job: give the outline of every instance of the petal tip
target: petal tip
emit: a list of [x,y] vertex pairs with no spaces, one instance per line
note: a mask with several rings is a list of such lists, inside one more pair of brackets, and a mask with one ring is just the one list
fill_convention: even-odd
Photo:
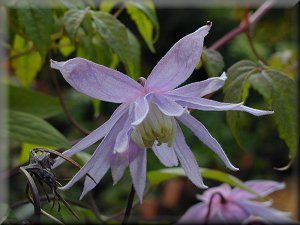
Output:
[[50,59],[50,66],[51,68],[61,70],[59,69],[63,66],[64,62],[60,62]]

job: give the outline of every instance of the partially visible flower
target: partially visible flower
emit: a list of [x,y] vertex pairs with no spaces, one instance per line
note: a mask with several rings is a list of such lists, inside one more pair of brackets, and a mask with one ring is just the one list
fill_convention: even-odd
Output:
[[[177,120],[181,122],[190,129],[199,139],[216,153],[224,162],[229,169],[238,170],[230,162],[218,142],[212,137],[203,124],[190,115],[187,108],[209,111],[239,110],[248,112],[257,116],[273,113],[274,112],[253,109],[240,104],[223,103],[203,98],[202,97],[217,90],[223,86],[226,79],[225,72],[219,77],[211,78],[204,81],[194,83],[175,89],[191,75],[201,56],[204,38],[210,30],[211,22],[178,41],[156,65],[147,79],[143,78],[138,82],[117,71],[81,58],[75,58],[62,63],[51,60],[51,67],[59,70],[67,82],[78,91],[95,98],[105,101],[116,103],[122,103],[116,110],[108,121],[84,138],[70,149],[63,153],[67,156],[71,156],[104,138],[90,159],[63,189],[69,188],[87,173],[95,179],[95,183],[90,177],[86,177],[81,198],[89,191],[95,187],[110,168],[112,173],[114,184],[118,182],[123,175],[125,168],[129,166],[134,187],[140,199],[142,199],[146,181],[147,148],[151,148],[162,163],[168,167],[177,166],[179,161],[189,179],[197,186],[201,188],[206,188],[199,173],[199,168],[195,158],[187,144]],[[58,158],[54,166],[58,166],[63,160]]]
[[[255,219],[265,223],[277,223],[284,224],[296,222],[289,218],[290,213],[283,212],[270,207],[272,203],[271,201],[263,202],[252,201],[259,196],[236,187],[233,189],[227,184],[223,184],[217,187],[207,189],[202,195],[198,195],[195,197],[203,202],[198,203],[189,208],[182,217],[178,221],[179,224],[184,223],[240,223],[246,223],[255,222]],[[251,180],[244,183],[257,193],[260,197],[264,197],[275,191],[285,188],[284,184],[273,181],[263,180]]]

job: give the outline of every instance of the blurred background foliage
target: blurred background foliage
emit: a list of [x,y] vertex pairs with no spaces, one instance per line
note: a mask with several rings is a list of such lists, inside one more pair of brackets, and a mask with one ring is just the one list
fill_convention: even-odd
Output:
[[[75,1],[65,0],[47,1],[41,8],[29,0],[23,1],[12,1],[6,4],[8,15],[8,40],[0,40],[8,49],[8,56],[5,63],[10,75],[5,81],[8,88],[9,104],[8,132],[10,143],[10,168],[12,169],[27,162],[30,149],[39,146],[60,150],[67,149],[74,141],[83,137],[84,130],[80,130],[69,120],[74,119],[84,129],[93,130],[109,118],[117,105],[89,98],[77,92],[68,85],[60,75],[49,67],[50,58],[60,61],[75,57],[82,57],[121,71],[136,79],[141,76],[147,76],[155,65],[174,43],[184,36],[194,31],[208,20],[213,22],[213,26],[205,41],[205,46],[208,48],[230,30],[239,25],[245,14],[245,8],[204,8],[198,9],[156,8],[152,1],[124,0],[102,1]],[[299,63],[297,51],[295,8],[288,9],[271,9],[250,31],[251,42],[262,60],[282,75],[288,77],[295,95],[290,102],[282,101],[280,107],[291,109],[284,112],[287,117],[286,121],[281,121],[281,128],[286,123],[286,129],[291,129],[291,134],[278,131],[278,122],[274,116],[256,117],[240,113],[238,129],[231,126],[228,122],[234,123],[225,112],[208,112],[192,111],[193,115],[202,122],[222,146],[234,165],[241,169],[237,172],[228,171],[220,160],[187,129],[183,129],[188,144],[195,154],[200,167],[215,169],[234,175],[242,180],[257,179],[272,179],[280,181],[286,181],[295,175],[296,163],[284,171],[273,170],[285,166],[290,162],[289,153],[295,159],[298,149],[298,117],[297,74]],[[149,191],[142,206],[137,207],[132,217],[137,219],[162,220],[167,223],[174,222],[185,209],[195,202],[194,194],[201,192],[182,177],[174,176],[175,180],[159,184],[159,188],[149,185]],[[245,33],[241,33],[215,52],[208,49],[204,52],[198,68],[185,83],[203,80],[213,76],[218,76],[240,60],[250,60],[259,65],[259,60],[254,52]],[[102,214],[111,215],[116,213],[116,219],[122,218],[122,214],[117,214],[125,207],[130,185],[129,173],[113,188],[110,174],[107,174],[98,186],[91,192]],[[25,198],[24,190],[25,178],[13,174],[10,178],[10,202],[12,206],[8,221],[22,220],[31,215],[33,208],[28,204],[20,207],[20,200]],[[256,108],[273,109],[274,97],[264,95],[262,89],[249,87],[255,83],[247,83],[239,100],[246,100],[246,105]],[[64,165],[54,171],[58,179],[62,184],[64,179],[70,179],[75,172],[75,168],[70,165]],[[75,208],[83,222],[97,222],[97,218],[91,211],[77,205]],[[148,172],[164,168],[150,150],[148,156]],[[83,187],[79,184],[63,194],[67,199],[77,200]],[[62,213],[56,213],[55,209],[50,212],[65,221],[76,222],[70,213],[62,205]],[[82,164],[88,160],[96,145],[73,157]],[[222,102],[228,92],[215,92],[210,98]],[[218,179],[204,179],[208,186],[218,185]],[[90,206],[87,198],[81,203]],[[50,203],[44,207],[52,208]]]

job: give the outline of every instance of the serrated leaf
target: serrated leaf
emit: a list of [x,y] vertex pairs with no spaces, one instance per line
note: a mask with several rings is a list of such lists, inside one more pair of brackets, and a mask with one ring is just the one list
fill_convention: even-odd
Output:
[[50,7],[42,7],[33,0],[29,0],[25,1],[18,1],[16,6],[19,6],[16,10],[16,15],[18,20],[18,24],[22,30],[27,40],[31,40],[43,59],[45,58],[47,52],[51,42],[51,38],[53,22],[52,11]]
[[[37,51],[31,51],[26,54],[16,57],[11,60],[12,64],[11,64],[18,79],[23,86],[28,87],[33,81],[42,67],[42,59],[40,55]],[[14,56],[26,50],[28,45],[26,41],[21,37],[19,35],[15,35],[14,40],[13,47],[10,53],[11,56]]]
[[201,57],[203,62],[202,62],[205,69],[209,77],[219,76],[223,71],[225,66],[224,61],[222,56],[218,51],[210,49],[204,49]]
[[[140,1],[136,1],[130,0],[132,1],[125,1],[125,6],[128,13],[136,24],[137,27],[140,33],[144,39],[149,48],[152,52],[156,52],[153,45],[156,40],[157,40],[159,33],[159,24],[155,13],[155,9],[152,1],[146,0]],[[152,34],[155,33],[155,36]]]
[[82,24],[84,21],[85,17],[89,11],[89,9],[85,9],[81,10],[73,8],[72,8],[65,13],[63,17],[63,22],[66,30],[69,36],[73,39],[74,39],[79,28]]
[[[241,103],[239,102],[245,101],[248,96],[249,85],[247,85],[248,77],[256,71],[256,64],[250,61],[246,60],[242,60],[229,68],[227,72],[227,79],[225,83],[223,91],[224,91],[224,102],[237,103]],[[239,145],[242,146],[238,129],[238,125],[240,121],[241,112],[237,111],[227,111],[226,114],[227,121],[236,140]]]
[[[216,170],[209,169],[205,168],[201,168],[200,173],[203,178],[205,178],[215,180],[224,183],[226,183],[234,187],[238,187],[239,188],[255,194],[258,194],[250,188],[237,178],[229,174]],[[186,176],[184,171],[182,168],[178,167],[176,168],[170,168],[152,171],[149,171],[147,174],[148,181],[150,182],[150,185],[154,187],[161,183],[166,181],[172,179],[182,176]]]
[[48,145],[58,147],[70,148],[70,145],[68,141],[59,131],[46,121],[40,118],[30,114],[17,111],[9,111],[8,124],[8,133],[10,138],[23,142],[26,142],[41,145]]
[[251,86],[264,96],[264,98],[272,107],[275,113],[274,115],[277,125],[280,137],[285,141],[290,151],[290,154],[292,159],[295,157],[298,150],[298,123],[299,125],[298,116],[298,98],[297,87],[296,82],[287,75],[281,72],[273,70],[263,70],[259,73],[253,74],[249,79]]
[[11,110],[18,111],[31,114],[42,118],[47,118],[62,112],[62,109],[59,102],[56,98],[34,91],[27,89],[14,86],[8,86],[7,91],[8,89],[9,101],[9,109]]
[[[245,101],[248,96],[248,89],[251,87],[257,90],[264,98],[264,99],[274,111],[274,116],[280,137],[286,142],[292,159],[294,158],[298,150],[298,120],[297,107],[298,103],[297,94],[297,87],[296,82],[287,75],[281,72],[261,67],[250,61],[240,61],[229,68],[227,75],[228,76],[224,88],[224,101],[229,102],[240,102],[241,100]],[[238,120],[241,112],[229,112],[227,114],[227,119],[235,137],[239,143]]]
[[132,77],[139,77],[140,73],[140,61],[136,59],[140,59],[140,50],[139,43],[136,39],[126,28],[122,23],[111,15],[107,13],[101,12],[97,12],[93,11],[92,14],[95,26],[97,30],[110,48],[118,55],[120,59],[123,63],[128,74]]

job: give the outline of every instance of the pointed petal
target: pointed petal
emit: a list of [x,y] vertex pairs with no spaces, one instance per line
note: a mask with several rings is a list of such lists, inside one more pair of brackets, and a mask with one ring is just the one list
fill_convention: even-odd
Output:
[[149,101],[150,101],[157,105],[161,112],[168,116],[179,116],[183,114],[186,110],[187,109],[181,106],[171,99],[163,95],[157,94],[149,94],[148,97]]
[[204,191],[202,195],[196,195],[196,198],[202,201],[209,203],[211,200],[212,196],[216,194],[216,193],[220,193],[225,199],[227,199],[231,192],[231,187],[226,183],[222,183],[224,184],[215,187],[211,187],[208,189]]
[[209,30],[210,30],[211,24],[210,25],[206,25],[200,28],[196,31],[184,37],[177,42],[158,63],[154,68],[146,81],[145,88],[150,91],[160,90],[161,91],[167,91],[173,89],[178,86],[186,80],[192,73],[195,67],[198,63],[200,59],[202,53],[204,37],[207,35]]
[[128,148],[130,137],[130,133],[132,132],[132,128],[131,124],[133,117],[133,113],[131,112],[126,121],[123,127],[119,132],[116,138],[114,149],[114,153],[120,153],[124,152],[129,149]]
[[202,97],[206,95],[214,92],[221,88],[224,84],[226,79],[227,79],[226,74],[224,71],[223,74],[219,77],[215,77],[207,79],[203,81],[197,82],[192,83],[182,87],[169,91],[168,94],[189,97]]
[[202,98],[189,97],[174,95],[167,95],[171,98],[184,107],[206,111],[221,111],[234,110],[243,111],[247,112],[256,116],[266,115],[268,114],[272,114],[275,112],[271,111],[259,110],[242,105],[242,103],[236,103],[238,104],[230,103],[225,103],[211,100]]
[[113,181],[113,185],[115,185],[122,177],[127,166],[129,165],[128,152],[124,152],[122,153],[115,153],[113,157],[113,160],[111,164],[111,169]]
[[138,98],[137,98],[135,102],[134,103],[134,114],[135,112],[134,122],[131,124],[135,126],[141,123],[146,117],[149,111],[149,106],[148,102],[146,98],[146,96],[142,96]]
[[[286,184],[273,181],[265,180],[251,180],[244,183],[248,186],[253,190],[258,193],[261,197],[264,197],[275,191],[280,190],[285,188],[285,185]],[[258,197],[256,195],[238,188],[234,188],[232,191],[232,198],[239,199],[249,199]]]
[[[90,171],[93,172],[94,170],[96,175],[97,174],[96,172],[98,167],[103,163],[109,163],[109,166],[112,159],[113,149],[115,142],[115,138],[119,131],[123,126],[127,118],[127,115],[123,115],[115,124],[114,126],[108,134],[103,140],[95,151],[92,156],[89,160],[72,178],[66,185],[60,188],[61,189],[63,190],[68,189],[72,186],[80,179],[84,176]],[[94,178],[97,182],[98,177],[94,177]]]
[[202,123],[189,114],[185,113],[180,117],[178,117],[178,121],[179,120],[186,126],[206,145],[218,155],[229,169],[234,170],[238,170],[238,168],[234,167],[229,160],[227,156],[220,145],[215,138],[213,138],[209,132]]
[[[84,184],[84,187],[80,197],[80,200],[91,190],[99,183],[108,170],[111,164],[111,162],[113,159],[112,146],[109,146],[112,148],[106,148],[101,150],[101,152],[98,157],[97,161],[93,164],[94,166],[88,171],[89,175],[93,177],[94,180],[93,180],[88,176],[86,176]],[[96,180],[96,184],[95,182]]]
[[228,202],[220,207],[219,213],[221,214],[220,218],[222,218],[223,222],[226,223],[234,224],[238,224],[242,223],[244,219],[248,218],[250,215],[244,208],[234,202],[232,202],[228,201]]
[[262,217],[273,223],[280,224],[288,224],[295,223],[295,221],[294,221],[288,217],[289,213],[284,212],[268,207],[267,207],[260,203],[246,200],[239,200],[241,201],[236,201],[237,204],[241,205],[249,214]]
[[175,141],[174,140],[173,146],[177,156],[184,171],[187,176],[197,187],[202,188],[207,188],[207,187],[203,182],[202,178],[200,174],[200,169],[194,156],[187,144],[186,145],[185,139],[181,130],[181,129],[177,123],[177,129]]
[[205,223],[208,209],[209,207],[207,203],[197,203],[188,209],[178,221],[176,224],[192,224],[190,223],[197,224],[195,223],[203,224]]
[[[128,111],[128,104],[123,103],[118,107],[108,121],[107,121],[98,128],[82,139],[77,143],[70,149],[63,152],[63,155],[69,157],[92,145],[104,137],[111,129],[119,118]],[[64,159],[60,158],[56,158],[56,160],[52,168],[55,168],[65,161]]]
[[169,146],[165,143],[164,143],[159,146],[158,147],[155,143],[152,148],[153,150],[153,151],[160,161],[161,163],[167,167],[171,167],[179,165],[178,164],[178,160],[173,148],[174,147],[167,147]]
[[78,91],[89,96],[105,101],[117,103],[132,101],[138,95],[143,92],[144,88],[137,82],[120,72],[101,65],[97,64],[85,59],[79,58],[75,58],[64,62],[58,62],[51,60],[51,67],[60,71],[67,82],[74,88]]
[[133,185],[141,203],[142,203],[144,190],[145,188],[146,181],[146,177],[147,155],[146,149],[140,149],[135,159],[131,161],[129,166],[130,168],[130,172],[132,179]]

